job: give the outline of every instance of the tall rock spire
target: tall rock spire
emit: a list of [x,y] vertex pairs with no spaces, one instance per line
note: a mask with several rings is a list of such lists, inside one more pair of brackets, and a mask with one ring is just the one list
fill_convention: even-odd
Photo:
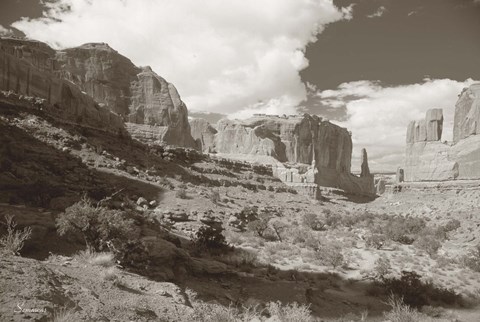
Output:
[[361,168],[361,177],[366,177],[371,175],[370,172],[368,164],[368,159],[367,152],[365,148],[364,147],[361,151],[361,161],[362,159]]

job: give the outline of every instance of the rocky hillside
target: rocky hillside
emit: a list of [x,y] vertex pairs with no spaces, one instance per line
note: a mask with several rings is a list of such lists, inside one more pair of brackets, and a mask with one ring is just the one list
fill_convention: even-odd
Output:
[[407,139],[405,174],[405,181],[438,181],[462,179],[480,179],[480,137],[478,129],[480,122],[480,84],[474,84],[460,94],[455,110],[454,129],[454,141],[450,143],[441,141],[443,125],[443,114],[441,109],[434,109],[427,111],[425,119],[420,121],[412,121],[409,125],[407,132]]

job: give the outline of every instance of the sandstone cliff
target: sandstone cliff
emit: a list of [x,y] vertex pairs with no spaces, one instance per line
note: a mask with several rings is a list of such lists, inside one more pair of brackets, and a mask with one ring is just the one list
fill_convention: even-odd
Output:
[[274,165],[277,161],[285,163],[311,164],[315,159],[316,177],[315,182],[321,186],[341,188],[347,192],[374,195],[373,177],[367,176],[362,178],[355,176],[350,173],[351,166],[352,142],[350,133],[346,130],[316,116],[306,114],[302,116],[292,116],[286,117],[258,115],[246,120],[220,120],[216,126],[216,133],[213,140],[210,134],[208,142],[204,141],[204,150],[232,156],[240,156],[244,159],[258,160],[258,157],[270,157]]
[[117,134],[125,131],[123,122],[120,116],[106,108],[99,105],[89,96],[81,91],[78,87],[66,80],[59,77],[57,72],[59,67],[55,57],[55,51],[45,44],[40,42],[14,39],[10,38],[0,38],[0,90],[11,91],[23,95],[44,98],[45,102],[44,111],[56,117],[72,123],[76,123]]
[[459,99],[456,104],[454,123],[454,133],[453,139],[455,143],[472,135],[480,134],[480,84],[477,83],[463,90],[459,97]]
[[[404,175],[405,181],[439,181],[461,179],[480,179],[480,135],[476,135],[480,116],[480,84],[475,84],[463,90],[456,104],[454,126],[454,143],[440,143],[443,124],[442,111],[437,109],[427,111],[426,119],[419,122],[411,122],[407,131],[407,142]],[[425,123],[425,130],[421,129]]]
[[204,119],[198,118],[199,119],[194,119],[189,122],[190,124],[192,136],[196,143],[197,149],[206,153],[214,152],[215,148],[215,135],[217,131],[209,122]]
[[14,91],[23,94],[45,98],[49,104],[60,106],[59,116],[109,130],[112,126],[124,128],[123,121],[134,123],[128,126],[139,140],[150,141],[151,136],[157,142],[188,147],[196,147],[190,132],[187,109],[174,86],[153,72],[149,67],[141,68],[135,66],[130,60],[103,43],[83,45],[79,47],[56,51],[42,42],[3,38],[0,41],[1,48],[0,57],[1,89]]
[[[195,143],[190,133],[190,126],[188,122],[188,111],[185,104],[181,99],[175,87],[157,74],[149,67],[140,68],[135,66],[131,61],[103,43],[92,43],[58,52],[56,58],[61,68],[61,75],[76,84],[98,102],[104,104],[109,108],[123,116],[125,121],[136,124],[149,125],[147,133],[155,136],[158,142],[188,147],[195,147]],[[142,140],[142,134],[146,126],[129,125],[128,128],[133,130],[136,134],[136,138]]]

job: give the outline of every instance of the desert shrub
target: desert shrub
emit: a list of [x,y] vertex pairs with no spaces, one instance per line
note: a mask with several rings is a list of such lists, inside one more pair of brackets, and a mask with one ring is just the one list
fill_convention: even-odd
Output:
[[366,238],[365,243],[366,247],[371,248],[378,249],[378,250],[382,248],[386,243],[388,239],[387,238],[384,234],[371,234]]
[[240,309],[232,305],[225,307],[218,304],[208,304],[203,302],[195,301],[192,303],[193,313],[180,317],[182,322],[198,321],[199,322],[237,322],[258,321],[262,321],[262,311],[256,306],[247,306]]
[[331,228],[334,228],[340,225],[342,221],[342,218],[340,214],[331,212],[329,209],[325,209],[323,212],[323,213],[325,217],[325,224]]
[[126,242],[130,240],[135,240],[138,236],[139,232],[132,219],[127,218],[127,213],[109,209],[98,205],[94,206],[90,200],[83,198],[83,199],[69,207],[56,219],[57,232],[62,236],[71,232],[76,233],[81,233],[85,241],[87,248],[93,251],[100,251],[108,247],[109,243],[118,247]]
[[450,219],[444,226],[444,230],[447,232],[449,232],[457,230],[461,225],[460,221],[456,219]]
[[209,199],[215,204],[217,204],[220,200],[220,195],[218,191],[217,190],[214,190],[210,191],[209,195]]
[[415,240],[414,245],[418,248],[425,251],[428,255],[432,257],[436,255],[438,251],[442,246],[442,244],[435,235],[430,235],[426,234],[428,235],[421,235]]
[[269,227],[269,222],[271,218],[272,217],[266,214],[259,214],[261,215],[257,215],[257,219],[249,222],[247,225],[247,229],[260,237],[264,237],[265,232]]
[[461,259],[461,261],[465,267],[467,267],[476,272],[480,272],[480,244],[478,244],[472,249],[464,256]]
[[403,299],[395,296],[391,295],[386,303],[391,306],[391,310],[385,313],[384,312],[385,319],[391,322],[418,322],[424,320],[421,315],[417,310],[412,308],[404,303]]
[[374,269],[374,273],[376,278],[382,279],[389,274],[390,274],[392,268],[389,259],[385,256],[380,256],[375,262]]
[[315,250],[315,258],[321,262],[322,264],[332,266],[333,268],[337,268],[345,263],[345,259],[343,255],[341,246],[330,242],[324,243],[318,243],[314,250]]
[[393,217],[382,229],[387,237],[392,240],[404,244],[411,244],[414,242],[416,235],[420,232],[425,228],[426,224],[425,220],[420,218],[404,217]]
[[320,217],[312,213],[308,213],[303,216],[303,224],[308,227],[315,231],[319,231],[323,230],[326,224],[320,219]]
[[105,267],[110,267],[115,265],[114,258],[114,254],[109,252],[101,252],[97,253],[92,251],[90,249],[84,250],[83,250],[74,256],[80,261],[89,263],[93,265]]
[[276,302],[269,302],[266,306],[266,308],[273,321],[288,322],[303,322],[314,321],[311,315],[311,311],[308,305],[299,304],[295,302],[284,305],[278,301]]
[[55,310],[53,314],[52,321],[55,322],[67,322],[74,321],[79,317],[76,317],[75,311],[73,308],[63,307],[62,308],[56,309]]
[[420,275],[415,272],[406,271],[402,271],[400,278],[382,278],[380,283],[386,295],[387,294],[392,294],[403,299],[404,303],[412,307],[417,308],[427,305],[441,303],[451,305],[462,303],[462,299],[460,295],[449,289],[437,287],[430,282],[423,282]]
[[186,189],[187,188],[181,187],[179,188],[178,189],[175,194],[176,197],[182,199],[187,199],[188,197]]
[[224,230],[221,228],[216,228],[209,226],[202,226],[197,232],[193,240],[194,245],[197,251],[201,252],[205,251],[212,252],[221,252],[229,249],[228,245],[226,242],[225,237],[222,232]]
[[13,220],[13,216],[7,215],[5,217],[6,234],[0,238],[0,245],[5,251],[14,255],[19,255],[20,250],[24,247],[24,242],[31,237],[32,231],[31,227],[26,227],[22,230],[16,230],[17,223]]
[[268,223],[275,235],[281,243],[283,240],[282,234],[286,231],[287,227],[287,225],[283,222],[280,220],[275,218],[275,219],[270,220]]

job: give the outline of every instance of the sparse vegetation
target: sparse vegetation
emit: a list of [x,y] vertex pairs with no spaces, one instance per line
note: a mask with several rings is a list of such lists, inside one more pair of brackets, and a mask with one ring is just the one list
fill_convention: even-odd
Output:
[[57,232],[61,235],[65,235],[70,232],[75,233],[80,233],[83,237],[87,248],[93,251],[101,251],[109,248],[108,245],[115,245],[116,250],[120,250],[124,244],[130,240],[135,240],[138,235],[138,229],[135,225],[133,219],[127,218],[127,213],[115,210],[111,210],[105,207],[97,205],[95,207],[89,199],[83,197],[83,199],[69,207],[56,219]]
[[25,241],[31,238],[32,231],[31,227],[26,227],[22,230],[16,229],[17,223],[14,221],[13,216],[7,215],[5,217],[6,234],[0,238],[0,244],[4,251],[11,254],[15,255],[19,255],[19,253],[24,246]]
[[474,248],[469,251],[464,257],[463,255],[462,261],[464,265],[465,266],[476,272],[480,272],[480,244],[477,244]]
[[202,226],[197,232],[193,240],[194,245],[197,251],[202,252],[206,251],[215,253],[219,252],[223,252],[229,249],[229,247],[226,241],[225,237],[222,232],[223,229],[219,228],[215,228],[210,226]]

